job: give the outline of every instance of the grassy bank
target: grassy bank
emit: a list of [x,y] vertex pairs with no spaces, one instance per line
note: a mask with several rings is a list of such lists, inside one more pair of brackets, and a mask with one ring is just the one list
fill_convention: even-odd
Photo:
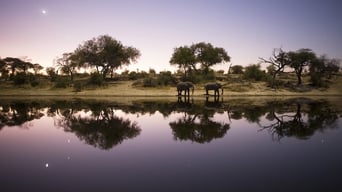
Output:
[[[112,97],[154,97],[171,97],[176,96],[177,92],[175,87],[168,86],[151,88],[133,86],[133,81],[118,81],[120,82],[110,83],[106,87],[94,88],[84,88],[81,92],[76,92],[72,87],[68,88],[51,88],[51,86],[39,87],[17,87],[0,84],[0,96],[54,96],[91,97],[95,96]],[[338,80],[331,84],[329,88],[319,88],[306,90],[280,89],[272,89],[266,86],[264,82],[254,82],[232,83],[222,82],[224,86],[224,97],[235,96],[342,96],[342,86],[341,77]],[[203,84],[197,84],[195,87],[194,97],[204,97],[205,92]]]

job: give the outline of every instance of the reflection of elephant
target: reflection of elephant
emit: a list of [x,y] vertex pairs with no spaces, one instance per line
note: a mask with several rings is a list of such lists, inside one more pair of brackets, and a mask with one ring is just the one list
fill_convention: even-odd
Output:
[[221,94],[223,95],[223,88],[221,84],[219,83],[208,83],[206,84],[205,85],[206,95],[209,95],[208,91],[210,90],[214,90],[214,94],[216,97],[216,93],[218,97],[219,95],[219,89],[221,89],[222,90]]
[[186,92],[185,93],[184,95],[187,95],[187,93],[189,97],[190,88],[191,90],[192,88],[192,95],[194,91],[194,86],[192,82],[180,82],[177,84],[177,88],[178,96],[180,96],[182,91]]
[[206,96],[205,107],[207,109],[223,109],[224,107],[223,100],[223,98],[220,102],[219,97],[214,97],[214,101],[210,101],[208,96],[207,98]]

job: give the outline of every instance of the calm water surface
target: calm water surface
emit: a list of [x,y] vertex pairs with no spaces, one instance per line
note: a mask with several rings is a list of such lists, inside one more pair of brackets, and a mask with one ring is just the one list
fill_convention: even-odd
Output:
[[142,99],[118,101],[118,99],[107,100],[72,99],[60,100],[1,99],[0,104],[0,147],[1,161],[0,191],[230,191],[341,191],[342,167],[342,111],[339,98],[315,99],[296,98],[284,99],[218,99],[210,98],[206,100],[197,98],[191,99]]

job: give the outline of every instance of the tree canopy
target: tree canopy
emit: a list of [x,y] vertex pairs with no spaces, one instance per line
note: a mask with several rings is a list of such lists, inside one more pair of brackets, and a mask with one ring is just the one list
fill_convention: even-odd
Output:
[[213,47],[213,45],[209,43],[201,42],[200,43],[194,44],[193,43],[192,47],[195,51],[195,55],[197,60],[201,65],[205,72],[207,72],[209,68],[210,67],[216,64],[230,61],[230,57],[225,50],[225,49],[218,47]]
[[104,79],[108,73],[112,72],[123,65],[128,65],[132,62],[136,62],[141,55],[139,50],[133,47],[128,46],[124,46],[121,42],[116,40],[110,36],[106,35],[102,35],[87,41],[83,44],[79,45],[79,47],[73,53],[78,62],[81,66],[86,67],[96,68],[97,72],[102,74]]
[[269,72],[272,76],[271,87],[273,88],[275,84],[275,79],[278,73],[283,72],[286,66],[288,66],[290,61],[289,60],[288,53],[279,48],[280,49],[274,49],[271,57],[267,60],[263,58],[260,58],[261,62],[263,63],[270,64],[271,67],[268,67]]
[[209,43],[201,42],[200,43],[194,44],[190,46],[183,46],[175,48],[170,60],[170,64],[173,65],[178,64],[178,68],[183,68],[184,70],[192,68],[192,69],[197,70],[196,67],[197,64],[200,64],[202,69],[204,70],[205,74],[207,74],[209,70],[209,68],[216,64],[217,64],[230,61],[230,58],[224,48],[216,47]]
[[178,65],[178,68],[183,68],[185,73],[185,79],[187,75],[187,70],[188,72],[191,68],[195,70],[196,70],[196,58],[194,53],[194,49],[188,46],[180,46],[182,47],[175,48],[171,58],[170,60],[170,64],[173,65]]
[[2,66],[8,69],[10,69],[12,75],[16,74],[15,73],[15,72],[19,72],[18,71],[26,73],[29,68],[33,68],[33,64],[29,62],[23,61],[22,59],[10,57],[6,57],[3,61],[5,64]]
[[286,54],[288,54],[289,62],[289,66],[293,68],[294,69],[297,76],[297,84],[300,85],[302,84],[302,74],[305,67],[311,65],[316,59],[316,54],[310,49],[300,49],[296,51],[295,52],[291,51]]
[[293,69],[297,77],[297,85],[302,85],[302,77],[305,69],[309,71],[311,84],[317,86],[323,86],[322,78],[324,77],[330,78],[333,73],[337,73],[340,68],[340,60],[326,58],[328,57],[324,55],[319,57],[310,49],[305,48],[294,51],[285,52],[281,49],[274,49],[272,56],[267,60],[260,57],[261,63],[271,64],[272,68],[271,69],[272,78],[271,87],[273,87],[275,80],[277,74],[284,71],[285,67],[289,67]]

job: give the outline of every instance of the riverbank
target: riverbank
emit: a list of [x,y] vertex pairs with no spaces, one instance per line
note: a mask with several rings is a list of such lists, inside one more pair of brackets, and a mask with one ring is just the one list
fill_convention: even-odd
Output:
[[[0,96],[50,96],[59,97],[63,96],[80,97],[99,97],[97,96],[106,97],[171,97],[176,96],[177,92],[175,87],[165,86],[167,87],[158,87],[154,88],[138,87],[133,86],[133,81],[122,81],[120,82],[109,83],[107,86],[99,88],[85,88],[81,91],[77,92],[71,87],[62,89],[47,87],[20,87],[0,86]],[[300,89],[296,90],[284,89],[272,89],[266,86],[264,82],[230,83],[224,84],[224,97],[235,96],[235,97],[242,96],[342,96],[342,83],[339,79],[328,88],[310,89]],[[205,97],[204,85],[196,85],[193,97]]]

